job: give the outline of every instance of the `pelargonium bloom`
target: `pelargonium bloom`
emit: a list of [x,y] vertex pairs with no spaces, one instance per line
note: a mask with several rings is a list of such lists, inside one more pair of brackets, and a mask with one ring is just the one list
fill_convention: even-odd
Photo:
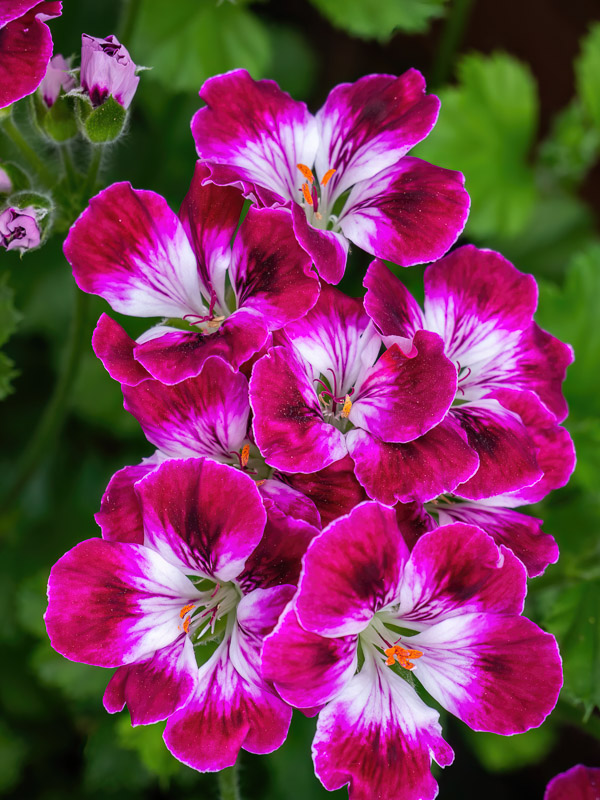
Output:
[[138,317],[164,317],[164,322],[150,329],[135,342],[111,319],[104,316],[94,338],[94,348],[111,375],[121,382],[135,384],[151,376],[169,385],[200,373],[207,358],[217,354],[237,368],[268,343],[269,332],[303,316],[318,298],[319,285],[308,256],[296,242],[288,214],[284,210],[251,208],[238,229],[244,198],[236,188],[202,184],[209,172],[206,166],[198,162],[189,191],[177,217],[163,198],[153,192],[133,189],[129,183],[115,183],[96,196],[71,229],[63,247],[77,283],[82,290],[102,296],[117,312]]
[[443,255],[459,236],[467,219],[469,203],[462,174],[439,168],[405,154],[431,131],[438,117],[439,98],[426,94],[423,76],[413,69],[398,77],[387,75],[369,75],[352,84],[341,84],[332,90],[321,110],[315,116],[270,80],[254,81],[246,70],[237,70],[207,79],[199,94],[207,105],[196,113],[191,126],[199,156],[213,165],[212,179],[223,184],[240,183],[260,203],[290,207],[297,239],[311,256],[323,280],[337,284],[344,273],[349,240],[368,252],[404,266],[431,261]]
[[506,407],[500,394],[506,390],[523,392],[533,405],[541,402],[560,422],[568,411],[560,388],[567,366],[573,358],[571,348],[539,328],[532,320],[538,299],[534,277],[521,273],[499,254],[468,245],[457,249],[425,270],[425,306],[423,312],[404,286],[381,261],[370,264],[364,283],[367,288],[364,307],[377,326],[388,346],[396,342],[407,348],[420,330],[436,332],[443,339],[445,354],[454,362],[458,375],[457,397],[449,414],[467,433],[469,444],[479,453],[480,465],[474,476],[461,487],[460,495],[474,500],[514,491],[537,483],[542,473],[534,457],[535,447],[520,414]]
[[41,239],[41,234],[35,208],[27,205],[24,209],[12,207],[6,209],[0,213],[0,245],[8,250],[18,249],[24,251],[39,246]]
[[[292,712],[260,675],[260,651],[265,634],[271,631],[281,610],[293,593],[299,569],[299,558],[308,541],[305,537],[299,553],[294,537],[279,535],[279,541],[263,544],[266,515],[258,490],[250,478],[228,466],[202,459],[167,462],[135,485],[142,506],[141,542],[93,539],[82,542],[62,557],[52,569],[48,586],[49,603],[45,618],[53,647],[70,659],[106,667],[117,667],[103,698],[107,711],[116,712],[128,705],[134,725],[169,718],[164,739],[176,757],[200,770],[219,770],[234,763],[241,747],[260,754],[273,751],[284,741]],[[287,550],[296,548],[290,560]]]
[[140,80],[136,73],[136,66],[133,62],[125,46],[120,43],[114,35],[110,35],[105,38],[95,37],[82,33],[81,65],[80,80],[82,88],[89,97],[93,106],[101,105],[110,95],[122,106],[127,109],[130,105]]
[[44,78],[52,53],[53,45],[49,27],[44,23],[49,19],[59,16],[62,11],[62,2],[58,0],[3,0],[0,10],[0,108],[5,107],[34,92]]
[[391,509],[369,501],[328,526],[307,548],[297,594],[263,647],[263,671],[286,701],[301,709],[320,709],[313,749],[316,774],[329,791],[349,784],[350,800],[392,797],[402,800],[432,800],[438,789],[429,769],[432,758],[442,767],[453,762],[452,750],[442,737],[437,712],[425,705],[411,684],[413,675],[440,705],[474,729],[509,735],[540,725],[555,705],[562,682],[561,662],[555,639],[522,615],[527,580],[522,563],[475,526],[457,524],[441,527],[421,537],[410,553]]
[[564,772],[558,774],[548,783],[543,800],[598,800],[600,796],[600,768],[589,767],[579,764]]
[[254,415],[253,428],[256,444],[268,464],[285,473],[315,473],[351,455],[357,478],[371,497],[379,498],[384,480],[379,477],[381,443],[394,443],[399,460],[404,459],[404,479],[395,484],[405,499],[429,499],[467,479],[477,469],[477,459],[459,426],[442,422],[456,391],[456,369],[443,354],[443,344],[437,335],[424,331],[417,334],[410,352],[395,344],[379,356],[382,341],[363,309],[362,300],[348,297],[334,287],[323,286],[319,300],[301,321],[288,324],[275,339],[280,343],[254,364],[250,385],[250,397]]
[[75,88],[75,81],[72,75],[69,74],[70,67],[70,59],[66,60],[61,54],[56,54],[51,58],[45,75],[40,85],[39,90],[46,106],[50,108],[57,100],[61,91],[68,92]]

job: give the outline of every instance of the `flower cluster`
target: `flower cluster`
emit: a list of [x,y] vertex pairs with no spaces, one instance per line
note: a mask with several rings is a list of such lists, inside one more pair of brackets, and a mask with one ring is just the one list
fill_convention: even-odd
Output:
[[[126,466],[112,477],[96,516],[103,538],[82,542],[60,559],[51,572],[46,622],[53,646],[68,658],[115,669],[103,701],[110,713],[128,707],[134,725],[166,720],[165,742],[176,758],[201,771],[220,770],[235,763],[240,749],[270,753],[284,742],[293,707],[318,718],[313,753],[316,774],[328,790],[348,785],[352,800],[389,796],[410,800],[428,800],[438,793],[430,761],[446,767],[454,758],[435,711],[424,702],[422,688],[441,706],[475,729],[510,735],[540,725],[556,703],[563,677],[556,640],[522,615],[527,581],[558,559],[558,548],[539,520],[518,510],[566,483],[575,464],[572,443],[561,423],[567,412],[561,387],[572,350],[535,325],[537,286],[499,254],[466,244],[445,255],[465,227],[469,204],[461,175],[406,155],[434,126],[439,104],[414,69],[401,76],[373,75],[334,89],[315,117],[270,81],[255,81],[243,70],[209,79],[200,92],[206,104],[191,121],[199,159],[178,215],[155,193],[116,182],[96,196],[70,230],[64,249],[79,288],[104,298],[116,313],[149,319],[148,329],[135,340],[108,314],[100,317],[92,344],[154,450],[141,464]],[[366,272],[364,299],[349,297],[336,286],[344,274],[350,242],[376,257]],[[381,258],[403,266],[427,262],[423,309]]]

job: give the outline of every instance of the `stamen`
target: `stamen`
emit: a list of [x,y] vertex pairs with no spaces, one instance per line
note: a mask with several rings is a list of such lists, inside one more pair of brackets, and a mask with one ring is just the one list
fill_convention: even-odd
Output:
[[183,624],[183,629],[186,634],[190,633],[189,632],[189,628],[191,623],[191,616],[190,618],[189,616],[184,619]]
[[224,316],[218,316],[216,317],[212,317],[214,318],[208,320],[207,325],[208,328],[218,328],[225,318]]
[[180,618],[183,619],[186,615],[190,611],[195,607],[195,603],[190,603],[182,607],[182,608],[179,613]]
[[242,467],[246,467],[248,463],[249,458],[250,448],[249,444],[246,444],[242,449],[240,463]]
[[391,666],[395,663],[395,659],[403,668],[410,670],[414,669],[415,665],[411,663],[410,658],[415,660],[422,657],[423,653],[421,651],[414,649],[406,649],[397,645],[392,646],[383,652],[387,656],[386,665]]
[[350,399],[350,395],[346,394],[344,401],[341,417],[345,419],[349,416],[352,406],[352,402]]
[[302,191],[305,199],[308,205],[313,205],[313,201],[308,183],[304,183],[302,186]]
[[336,169],[334,168],[330,168],[324,175],[320,182],[321,186],[324,187],[329,181],[333,175],[336,171]]
[[314,177],[312,172],[309,167],[300,163],[296,165],[299,170],[308,182],[313,183],[314,181]]

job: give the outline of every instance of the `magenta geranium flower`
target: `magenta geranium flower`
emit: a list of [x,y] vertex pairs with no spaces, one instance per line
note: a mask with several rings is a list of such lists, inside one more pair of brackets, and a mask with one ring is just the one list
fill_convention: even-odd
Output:
[[208,356],[220,355],[237,368],[267,343],[270,332],[304,315],[317,299],[319,286],[308,256],[296,242],[289,216],[284,210],[251,208],[237,230],[244,200],[236,188],[202,184],[209,174],[206,166],[198,162],[190,188],[177,217],[163,198],[153,192],[133,189],[129,183],[115,183],[94,198],[72,228],[63,247],[80,289],[103,296],[117,312],[140,317],[160,317],[164,320],[133,342],[118,324],[106,317],[95,335],[94,348],[111,375],[122,382],[135,383],[151,376],[169,385],[200,373]]
[[5,107],[34,92],[44,78],[52,53],[53,45],[49,27],[44,23],[49,19],[59,16],[62,11],[62,2],[58,0],[47,0],[43,2],[36,0],[3,0],[0,10],[0,108]]
[[452,750],[442,737],[437,713],[423,702],[413,687],[413,676],[438,703],[474,729],[510,735],[540,725],[555,705],[562,682],[561,663],[555,639],[521,616],[526,589],[526,575],[522,564],[505,548],[499,548],[479,527],[457,524],[441,527],[421,537],[410,553],[397,524],[395,510],[368,501],[327,527],[308,547],[297,594],[263,647],[263,671],[290,704],[305,709],[321,708],[313,748],[315,771],[329,791],[349,784],[350,800],[392,797],[402,800],[432,800],[438,789],[429,769],[432,758],[442,767],[453,762]]
[[535,458],[535,445],[523,419],[525,412],[515,412],[503,399],[503,390],[522,392],[521,405],[527,401],[533,406],[528,416],[536,416],[535,406],[540,402],[560,421],[566,416],[567,410],[561,388],[567,366],[573,359],[571,348],[539,328],[532,320],[537,302],[537,287],[532,276],[522,274],[498,253],[469,246],[459,248],[425,270],[425,306],[423,311],[403,285],[379,260],[370,264],[365,280],[365,308],[377,326],[388,346],[395,342],[407,348],[420,330],[436,332],[444,340],[444,353],[454,362],[458,377],[456,397],[449,415],[467,434],[469,444],[479,455],[479,467],[474,476],[460,487],[460,495],[474,500],[514,491],[535,484],[543,473]]
[[558,774],[548,783],[543,800],[598,800],[600,796],[600,768],[589,767],[579,764],[564,772]]
[[253,480],[228,466],[204,459],[167,462],[136,484],[143,525],[138,541],[94,539],[82,542],[60,559],[51,571],[46,625],[54,648],[70,659],[106,667],[118,667],[107,688],[103,702],[110,712],[120,711],[127,703],[134,725],[170,718],[164,736],[169,748],[179,759],[201,770],[219,770],[234,763],[241,747],[260,754],[276,749],[286,736],[291,710],[261,677],[259,660],[263,637],[271,631],[297,580],[301,556],[316,530],[307,525],[300,536],[280,522],[266,531],[267,514]]
[[466,436],[454,422],[442,422],[456,391],[456,369],[443,353],[443,344],[439,336],[422,330],[407,351],[395,343],[379,357],[382,341],[365,312],[361,300],[348,297],[333,287],[323,286],[318,302],[301,321],[288,324],[277,338],[281,343],[255,363],[250,383],[250,398],[254,414],[253,427],[255,442],[268,464],[285,473],[315,473],[350,455],[354,463],[356,475],[371,497],[378,498],[388,491],[388,476],[379,454],[383,443],[390,443],[404,460],[403,478],[396,476],[395,489],[406,499],[429,499],[467,479],[477,469],[477,457],[465,441]]
[[365,76],[353,84],[342,84],[333,89],[322,108],[314,117],[303,103],[295,101],[271,80],[254,81],[244,69],[207,79],[199,94],[208,106],[199,110],[193,119],[192,130],[199,156],[214,165],[212,178],[221,184],[242,183],[257,201],[267,205],[283,205],[291,209],[296,237],[312,258],[322,278],[330,283],[338,283],[344,272],[349,241],[378,256],[404,266],[431,261],[444,254],[460,234],[467,219],[469,203],[462,174],[439,168],[405,154],[433,129],[439,110],[439,99],[425,93],[425,81],[418,71],[410,70],[399,77],[384,75]]

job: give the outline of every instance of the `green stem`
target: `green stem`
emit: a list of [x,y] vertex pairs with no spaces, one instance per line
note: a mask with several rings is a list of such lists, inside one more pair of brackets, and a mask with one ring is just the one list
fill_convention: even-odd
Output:
[[456,54],[460,48],[474,0],[451,0],[451,5],[433,65],[429,82],[432,87],[438,87],[446,83],[450,77]]
[[141,5],[141,0],[126,0],[126,4],[122,15],[119,27],[119,40],[125,44],[128,47],[134,31],[136,19],[138,13]]
[[94,192],[95,187],[102,159],[104,149],[102,145],[95,145],[93,148],[87,175],[82,192],[82,197],[83,201],[87,201]]
[[69,145],[65,144],[60,148],[61,152],[69,189],[72,190],[76,188],[80,182],[81,178],[78,174],[76,170],[73,162]]
[[239,789],[237,768],[237,764],[219,772],[217,776],[220,796],[220,800],[241,800]]
[[54,175],[30,144],[27,141],[10,116],[3,119],[2,124],[2,128],[4,132],[23,155],[29,164],[38,174],[43,183],[48,187],[53,186],[56,181]]
[[40,462],[48,452],[61,427],[67,410],[73,384],[77,374],[81,358],[87,325],[86,320],[89,299],[88,295],[76,289],[75,307],[67,349],[66,363],[56,382],[52,396],[16,468],[16,476],[2,505],[7,509],[16,500],[35,472]]

